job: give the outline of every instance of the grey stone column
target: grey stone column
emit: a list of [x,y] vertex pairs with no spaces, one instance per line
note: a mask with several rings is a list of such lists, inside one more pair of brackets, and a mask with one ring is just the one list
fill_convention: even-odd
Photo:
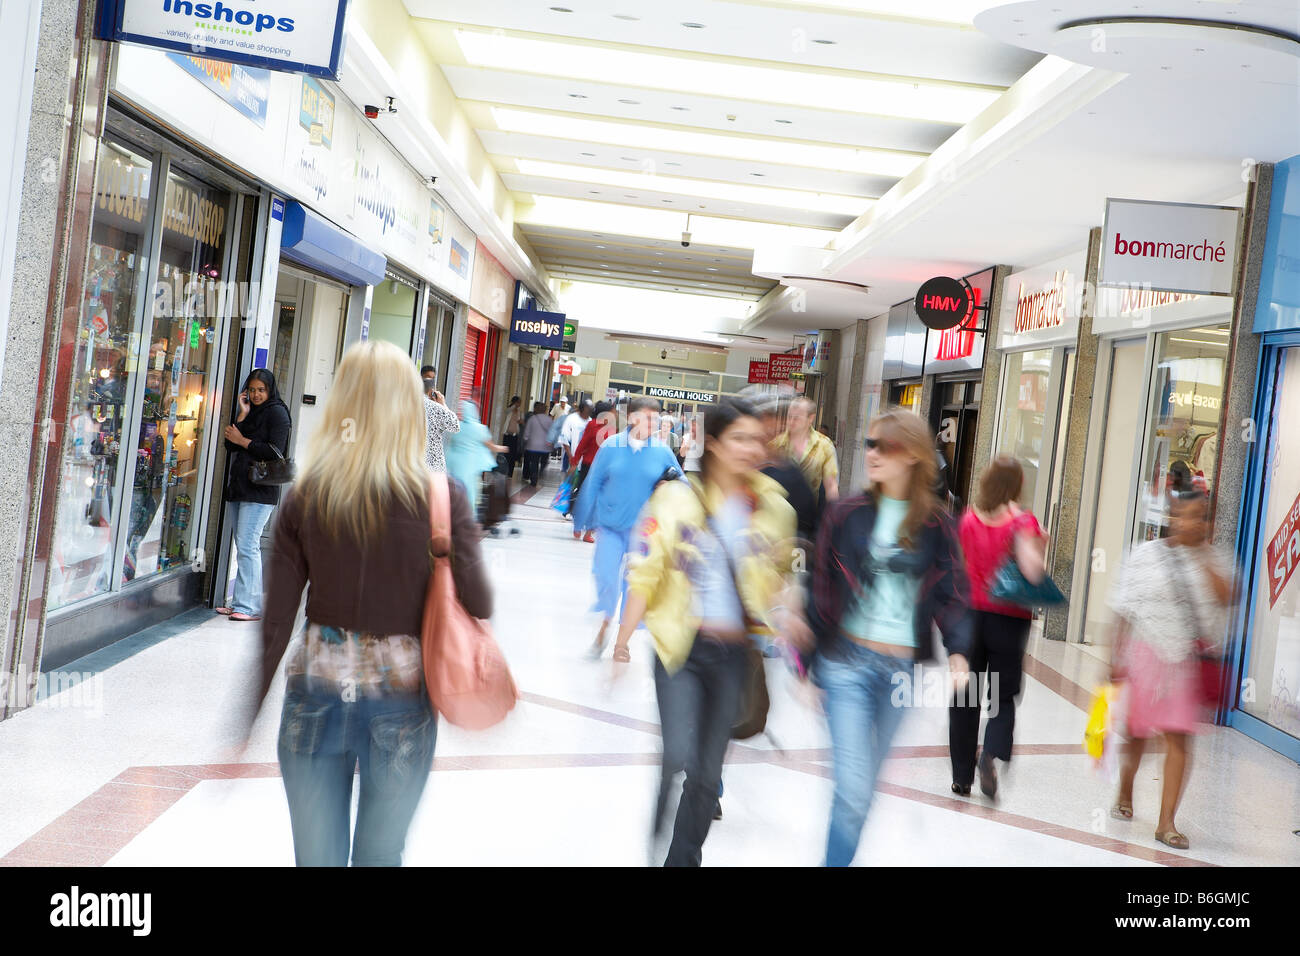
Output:
[[848,495],[852,489],[857,488],[862,456],[859,451],[868,424],[865,419],[866,362],[868,347],[868,320],[861,319],[856,322],[853,354],[850,366],[850,380],[840,386],[847,390],[846,417],[843,442],[837,450],[840,471],[839,484],[842,495]]
[[986,331],[981,386],[981,399],[976,431],[976,441],[972,463],[972,474],[974,482],[992,459],[995,440],[994,431],[995,421],[1001,387],[1002,354],[995,346],[999,333],[999,323],[1005,280],[1012,270],[1009,266],[1003,265],[995,267],[985,322]]
[[1213,484],[1214,491],[1212,541],[1217,546],[1229,549],[1235,546],[1247,466],[1254,444],[1263,438],[1261,423],[1254,421],[1255,386],[1261,350],[1261,338],[1253,330],[1268,221],[1274,165],[1265,163],[1255,166],[1246,206],[1247,225],[1240,250],[1237,296],[1234,309],[1231,344],[1227,364],[1223,416],[1220,424],[1219,447]]
[[[1088,434],[1094,399],[1092,384],[1095,380],[1100,339],[1091,332],[1097,296],[1091,294],[1084,297],[1080,317],[1073,388],[1065,426],[1067,430],[1062,468],[1060,509],[1050,573],[1068,600],[1071,596],[1076,548],[1081,534],[1090,535],[1092,530],[1079,528]],[[1047,610],[1042,634],[1050,640],[1067,640],[1069,604]],[[1101,230],[1096,227],[1090,231],[1086,264],[1085,289],[1097,289]]]

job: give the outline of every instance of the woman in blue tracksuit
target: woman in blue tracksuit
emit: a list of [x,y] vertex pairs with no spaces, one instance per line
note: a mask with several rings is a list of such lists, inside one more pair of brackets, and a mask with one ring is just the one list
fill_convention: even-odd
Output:
[[675,456],[667,445],[659,443],[654,436],[659,404],[653,399],[642,397],[631,400],[628,407],[628,429],[612,437],[601,446],[584,481],[574,516],[574,528],[596,529],[593,569],[597,590],[596,610],[604,616],[592,652],[597,658],[603,650],[608,629],[617,614],[626,590],[623,568],[631,534],[641,510],[665,472],[679,467]]

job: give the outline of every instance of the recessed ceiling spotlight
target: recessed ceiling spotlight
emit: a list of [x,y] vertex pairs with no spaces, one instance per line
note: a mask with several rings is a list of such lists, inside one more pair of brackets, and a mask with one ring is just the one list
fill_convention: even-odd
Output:
[[600,249],[604,249],[607,247],[604,245],[597,245],[596,249],[597,248]]
[[601,192],[598,190],[594,190],[595,189],[588,191],[592,194],[598,194]]
[[679,166],[683,165],[679,162],[673,161],[665,161],[664,164],[666,166]]
[[653,270],[649,270],[653,273],[660,273],[660,270],[656,269],[651,269]]
[[572,13],[573,9],[561,6],[551,6],[549,9],[554,12],[568,13]]
[[684,27],[692,29],[703,29],[707,25],[697,22],[687,21],[680,24]]
[[580,99],[584,99],[588,98],[585,94],[577,93],[571,93],[567,95],[571,98]]
[[776,119],[775,122],[781,124],[788,125],[792,124],[793,121],[786,119]]
[[624,194],[624,198],[630,199],[634,199],[634,200],[639,198],[638,196],[629,194]]
[[707,267],[707,270],[710,271],[716,272],[719,270],[715,267]]
[[1205,48],[1194,48],[1193,51],[1195,53],[1203,53],[1205,52]]
[[624,98],[618,100],[619,103],[627,105],[640,105],[640,101],[632,99],[628,99]]
[[670,199],[663,199],[662,201],[665,203],[671,203],[674,201]]
[[689,111],[689,108],[684,106],[672,106],[671,109],[677,111]]
[[627,14],[613,14],[614,18],[630,22],[638,21],[641,19],[639,16]]
[[827,39],[814,39],[813,42],[820,45],[834,45],[838,42],[833,40]]
[[1171,70],[1171,67],[1167,65],[1163,65],[1160,67],[1162,71],[1167,71]]
[[754,177],[764,177],[766,174],[759,172],[751,172],[750,175]]
[[597,155],[593,152],[582,152],[581,155],[584,156],[589,157],[593,157]]
[[635,162],[637,161],[635,157],[630,157],[624,156],[619,159],[626,162]]

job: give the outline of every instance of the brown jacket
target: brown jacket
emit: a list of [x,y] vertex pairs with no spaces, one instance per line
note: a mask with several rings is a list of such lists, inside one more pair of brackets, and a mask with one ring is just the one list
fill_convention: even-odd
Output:
[[[427,505],[414,514],[399,507],[390,513],[384,535],[361,545],[349,538],[341,541],[331,538],[305,510],[295,488],[285,496],[275,525],[262,629],[263,647],[258,704],[264,699],[291,638],[303,590],[307,586],[306,617],[310,622],[375,635],[420,635],[426,593],[430,574],[430,524]],[[493,599],[480,549],[480,531],[461,485],[449,480],[451,512],[451,564],[458,600],[475,618],[491,618]]]

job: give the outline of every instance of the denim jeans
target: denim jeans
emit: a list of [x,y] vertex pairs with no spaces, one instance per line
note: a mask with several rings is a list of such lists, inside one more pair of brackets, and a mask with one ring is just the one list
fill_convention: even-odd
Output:
[[230,514],[234,530],[234,541],[237,553],[237,573],[230,607],[236,612],[254,616],[260,615],[263,603],[263,595],[261,539],[264,528],[274,508],[270,503],[240,502],[229,502]]
[[893,676],[899,672],[911,675],[912,661],[881,654],[846,639],[838,640],[835,650],[840,660],[819,655],[814,666],[814,680],[826,693],[825,706],[832,744],[834,793],[825,858],[825,866],[847,866],[852,862],[872,799],[878,773],[903,715],[903,708],[892,705]]
[[721,795],[722,766],[742,700],[746,673],[744,644],[725,644],[697,636],[684,667],[671,677],[656,656],[654,671],[663,741],[663,762],[653,824],[652,840],[662,833],[666,820],[668,802],[678,772],[686,771],[665,866],[700,866],[703,846]]
[[[400,866],[408,828],[432,768],[437,723],[426,692],[370,697],[339,692],[341,685],[297,674],[288,678],[278,744],[278,755],[290,811],[297,866],[347,866],[350,858],[353,866]],[[353,777],[359,764],[360,786],[355,832],[350,832]]]

